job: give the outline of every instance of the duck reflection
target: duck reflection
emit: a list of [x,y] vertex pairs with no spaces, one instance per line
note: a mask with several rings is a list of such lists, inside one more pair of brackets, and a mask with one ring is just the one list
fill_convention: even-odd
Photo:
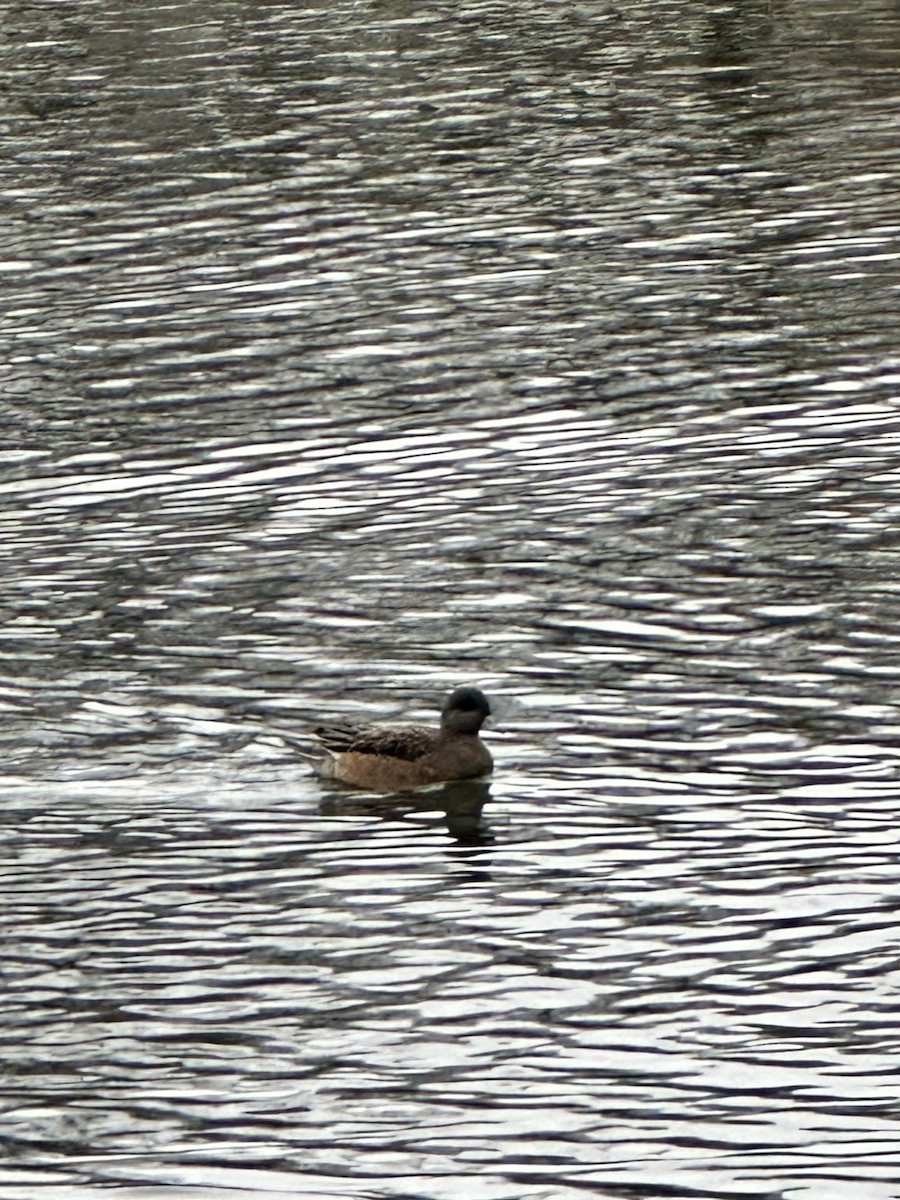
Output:
[[483,817],[483,808],[490,795],[490,782],[485,779],[464,779],[453,781],[412,792],[383,795],[367,793],[334,787],[320,802],[320,814],[328,816],[369,815],[388,820],[400,820],[414,813],[435,813],[458,843],[470,846],[486,845],[494,842],[494,837]]

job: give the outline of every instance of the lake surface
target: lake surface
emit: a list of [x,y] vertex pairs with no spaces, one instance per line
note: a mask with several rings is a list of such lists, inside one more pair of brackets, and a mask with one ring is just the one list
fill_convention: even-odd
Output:
[[[319,1200],[690,1200],[886,1200],[900,1196],[900,836],[900,165],[900,6],[892,2],[677,2],[412,5],[401,0],[147,5],[61,2],[10,6],[2,39],[0,557],[3,609],[2,1084],[4,1200]],[[322,717],[433,720],[443,695],[460,682],[481,685],[496,702],[491,783],[381,799],[323,783],[309,769],[309,728]]]

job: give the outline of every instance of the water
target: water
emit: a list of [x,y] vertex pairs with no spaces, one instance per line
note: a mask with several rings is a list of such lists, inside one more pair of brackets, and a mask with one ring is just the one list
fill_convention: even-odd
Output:
[[[879,1200],[900,1196],[896,1097],[898,680],[898,170],[900,12],[893,3],[628,4],[411,6],[402,3],[126,6],[18,5],[3,33],[2,427],[3,741],[3,1194],[11,1200],[308,1197],[522,1200],[723,1197]],[[442,695],[463,681],[485,687],[498,706],[491,785],[376,799],[318,782],[300,751],[319,716],[432,720]]]

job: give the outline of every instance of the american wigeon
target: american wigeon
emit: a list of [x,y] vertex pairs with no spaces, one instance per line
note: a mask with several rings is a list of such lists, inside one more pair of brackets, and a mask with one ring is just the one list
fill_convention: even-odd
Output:
[[388,792],[401,791],[437,782],[474,778],[489,774],[493,764],[491,755],[479,736],[479,730],[491,710],[487,699],[478,688],[468,686],[456,689],[446,700],[441,711],[440,730],[432,730],[419,726],[383,726],[340,723],[319,728],[316,733],[326,749],[326,757],[319,769],[321,774],[361,788]]

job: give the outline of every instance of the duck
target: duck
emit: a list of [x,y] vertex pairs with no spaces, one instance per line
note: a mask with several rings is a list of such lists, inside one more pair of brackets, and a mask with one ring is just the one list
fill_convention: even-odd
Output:
[[456,689],[443,702],[438,730],[416,725],[388,726],[335,723],[317,728],[315,732],[325,751],[325,758],[319,765],[319,774],[359,788],[384,792],[404,791],[435,783],[477,778],[492,773],[493,758],[479,735],[483,723],[491,711],[487,698],[478,687],[464,686]]

